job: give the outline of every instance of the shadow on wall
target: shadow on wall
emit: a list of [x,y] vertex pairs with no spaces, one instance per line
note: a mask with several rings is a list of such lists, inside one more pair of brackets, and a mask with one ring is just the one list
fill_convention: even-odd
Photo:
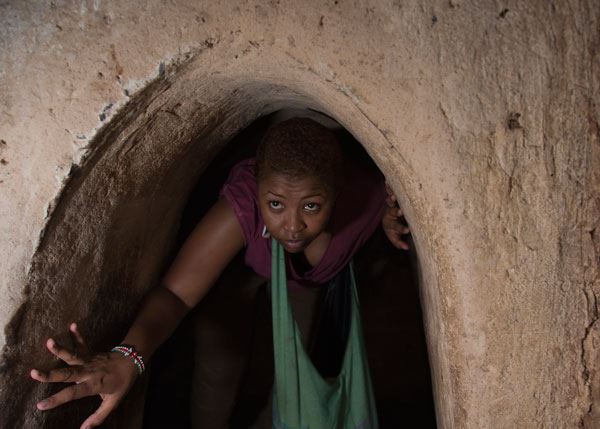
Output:
[[[146,399],[144,428],[190,427],[190,396],[195,353],[197,365],[220,365],[214,359],[224,362],[248,358],[238,372],[217,375],[210,381],[218,384],[211,404],[206,404],[213,416],[213,421],[228,420],[231,428],[248,428],[266,406],[273,381],[270,307],[263,283],[243,261],[243,250],[233,261],[207,296],[182,323],[175,334],[158,350],[153,359]],[[436,428],[429,366],[422,321],[414,249],[410,253],[395,249],[387,240],[380,227],[355,257],[365,339],[381,427],[386,428],[414,427]],[[270,124],[294,115],[316,116],[315,112],[292,110],[277,112],[257,120],[240,133],[222,150],[205,171],[189,198],[183,217],[175,249],[179,248],[193,228],[218,197],[218,193],[232,166],[242,159],[253,156],[259,140]],[[334,129],[349,155],[377,168],[359,143],[333,120],[319,114],[317,119]],[[194,337],[204,331],[203,344],[217,343],[221,354],[216,356],[194,344]],[[165,265],[165,270],[176,255],[176,249]],[[240,323],[248,329],[240,330]]]

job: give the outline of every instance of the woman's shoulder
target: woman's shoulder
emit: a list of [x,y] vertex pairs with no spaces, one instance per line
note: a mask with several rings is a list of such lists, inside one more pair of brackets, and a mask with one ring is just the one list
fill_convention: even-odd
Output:
[[254,172],[255,158],[248,158],[240,161],[231,168],[228,178],[221,188],[220,193],[220,197],[224,198],[231,206],[243,230],[245,239],[246,245],[257,237],[258,231],[261,226],[261,221],[258,204],[258,188]]
[[256,163],[254,158],[248,158],[240,161],[231,168],[227,179],[221,189],[221,196],[226,190],[230,190],[236,193],[240,193],[240,197],[244,195],[249,198],[255,197],[257,192],[257,184],[255,174],[255,165]]

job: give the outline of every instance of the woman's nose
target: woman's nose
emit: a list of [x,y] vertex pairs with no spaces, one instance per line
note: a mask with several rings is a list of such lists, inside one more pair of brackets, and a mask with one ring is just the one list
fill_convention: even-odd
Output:
[[285,225],[284,227],[287,231],[292,232],[298,232],[303,230],[306,226],[306,225],[303,220],[302,217],[296,214],[292,214],[287,220]]

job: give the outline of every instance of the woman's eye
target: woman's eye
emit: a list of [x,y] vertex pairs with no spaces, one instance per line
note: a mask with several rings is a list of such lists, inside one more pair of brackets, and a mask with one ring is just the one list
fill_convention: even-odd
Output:
[[278,201],[269,201],[269,206],[274,209],[278,209],[281,208],[281,203]]
[[305,203],[305,208],[309,211],[317,211],[319,208],[320,207],[319,204],[315,203],[307,203],[306,205]]

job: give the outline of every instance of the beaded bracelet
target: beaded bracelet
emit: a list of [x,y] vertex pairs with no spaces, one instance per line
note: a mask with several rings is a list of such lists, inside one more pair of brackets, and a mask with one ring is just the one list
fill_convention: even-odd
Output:
[[134,346],[126,344],[122,344],[112,348],[110,351],[119,353],[126,357],[130,356],[137,368],[140,375],[145,371],[145,365],[141,354],[136,350]]

